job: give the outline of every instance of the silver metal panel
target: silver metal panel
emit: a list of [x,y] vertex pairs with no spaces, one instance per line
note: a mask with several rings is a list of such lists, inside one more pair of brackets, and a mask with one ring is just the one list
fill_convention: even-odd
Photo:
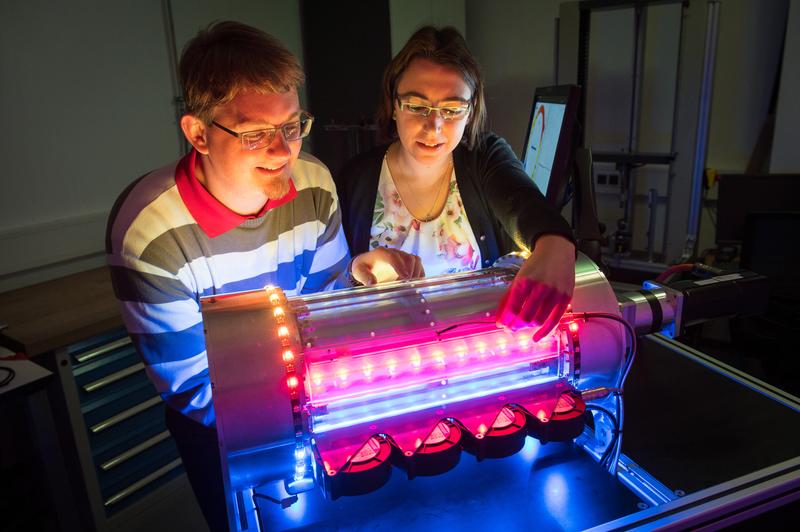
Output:
[[466,321],[494,321],[497,304],[513,278],[513,271],[493,269],[416,280],[335,292],[320,296],[291,298],[292,305],[301,306],[305,315],[301,320],[300,331],[303,345],[308,349],[323,350],[366,342],[372,347],[383,341],[391,342],[393,338],[419,334],[438,329]]
[[800,499],[800,457],[785,462],[683,497],[662,505],[647,509],[591,529],[594,532],[625,529],[658,530],[687,530],[702,524],[710,526],[716,521],[726,521],[727,525],[746,519],[771,508],[771,504],[777,497],[782,505]]
[[[266,291],[256,291],[228,297],[211,297],[202,299],[202,305],[210,374],[213,388],[217,427],[227,453],[231,453],[262,446],[272,442],[293,438],[294,434],[290,402],[286,385],[286,372],[281,356],[281,347],[276,334],[277,325]],[[287,318],[287,324],[293,331],[292,337],[297,336],[293,320]]]
[[[632,325],[637,334],[647,334],[651,332],[654,320],[653,312],[644,294],[640,292],[626,292],[619,295],[622,316],[628,323]],[[669,324],[676,321],[678,304],[681,297],[680,293],[667,287],[658,286],[648,290],[657,300],[662,315],[661,324]]]
[[[259,484],[271,479],[286,477],[293,466],[292,449],[295,434],[291,403],[286,380],[286,368],[282,359],[283,348],[277,336],[278,323],[268,293],[263,290],[216,297],[208,297],[201,300],[218,435],[220,444],[224,486],[227,494]],[[295,352],[299,352],[296,322],[281,294],[281,306],[287,310],[282,320],[287,328],[287,336]],[[230,496],[227,501],[229,519],[235,510]]]
[[645,501],[654,506],[660,505],[669,502],[678,498],[676,494],[628,457],[622,453],[618,460],[617,469],[617,475],[620,481]]
[[[614,321],[605,319],[594,319],[581,325],[578,333],[581,346],[581,377],[577,387],[582,390],[602,386],[614,386],[625,358],[626,342],[626,335],[622,325]],[[599,312],[620,316],[618,302],[610,285],[602,272],[584,254],[579,254],[576,266],[576,285],[572,301],[572,313]]]

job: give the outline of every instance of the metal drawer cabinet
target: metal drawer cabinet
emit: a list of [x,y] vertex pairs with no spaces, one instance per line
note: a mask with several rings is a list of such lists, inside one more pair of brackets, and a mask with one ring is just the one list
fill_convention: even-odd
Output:
[[159,529],[169,530],[167,522],[171,519],[181,522],[180,514],[189,512],[189,522],[200,516],[186,479],[177,449],[164,423],[164,404],[145,373],[145,369],[125,331],[118,329],[54,351],[54,364],[59,376],[64,399],[62,416],[71,426],[61,428],[72,433],[78,469],[86,491],[83,513],[90,515],[95,530],[137,530],[153,522],[160,523]]
[[105,337],[94,338],[67,348],[79,398],[80,411],[84,419],[93,461],[106,513],[112,514],[122,509],[178,474],[182,471],[177,450],[163,422],[163,408],[161,399],[145,374],[144,368],[129,338],[120,331]]

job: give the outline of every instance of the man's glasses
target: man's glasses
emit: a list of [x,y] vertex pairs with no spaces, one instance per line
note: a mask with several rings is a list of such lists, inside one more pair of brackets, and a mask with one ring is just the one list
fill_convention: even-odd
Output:
[[456,121],[465,118],[469,112],[471,105],[467,103],[459,105],[450,105],[438,107],[415,103],[403,102],[398,97],[397,102],[401,110],[415,116],[423,117],[427,117],[434,111],[438,111],[440,115],[444,120],[451,121]]
[[306,137],[310,132],[314,117],[306,112],[302,112],[299,120],[286,123],[280,126],[258,130],[239,133],[225,127],[215,121],[211,121],[213,125],[231,135],[240,139],[244,150],[251,151],[266,148],[272,143],[279,129],[286,141],[292,141],[299,140]]

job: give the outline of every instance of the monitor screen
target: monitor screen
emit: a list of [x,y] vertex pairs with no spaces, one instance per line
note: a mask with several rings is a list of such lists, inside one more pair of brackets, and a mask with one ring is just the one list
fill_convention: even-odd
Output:
[[579,90],[577,86],[566,85],[562,86],[536,88],[522,159],[524,169],[534,182],[548,201],[560,207],[566,185],[570,175],[574,152],[575,130]]
[[534,116],[529,132],[524,161],[525,170],[542,192],[546,193],[552,169],[553,162],[561,131],[566,104],[544,102],[540,101],[535,103],[533,114]]

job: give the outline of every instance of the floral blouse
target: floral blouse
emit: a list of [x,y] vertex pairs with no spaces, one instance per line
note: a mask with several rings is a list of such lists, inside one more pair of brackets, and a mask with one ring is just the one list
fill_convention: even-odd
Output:
[[381,169],[371,231],[370,250],[380,246],[394,248],[419,256],[422,261],[426,276],[475,270],[480,268],[481,262],[480,252],[473,232],[466,216],[456,180],[455,169],[451,173],[446,202],[441,214],[435,219],[426,222],[415,219],[404,204],[393,180],[385,158],[384,158]]

